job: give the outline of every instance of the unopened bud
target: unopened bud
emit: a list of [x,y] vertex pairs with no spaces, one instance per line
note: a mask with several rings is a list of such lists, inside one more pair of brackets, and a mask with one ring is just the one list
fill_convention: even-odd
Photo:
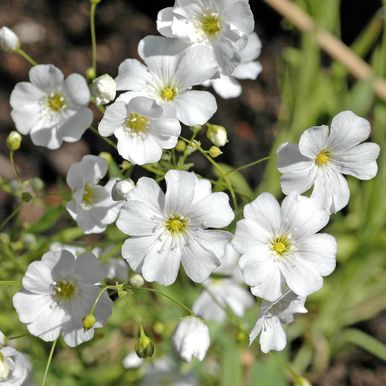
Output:
[[91,67],[87,69],[85,73],[87,80],[90,81],[94,80],[96,76],[96,72],[95,72],[94,68]]
[[8,148],[12,151],[15,151],[19,149],[21,144],[22,138],[22,137],[19,133],[15,131],[11,131],[8,136],[6,141],[7,143]]
[[33,178],[32,178],[30,182],[31,182],[31,186],[35,192],[38,192],[43,190],[44,186],[44,183],[41,178],[35,177]]
[[20,41],[18,36],[9,28],[5,26],[1,28],[0,29],[0,48],[6,51],[14,51],[20,48]]
[[106,152],[101,152],[99,155],[100,157],[105,159],[108,163],[111,163],[113,160],[112,155],[110,153]]
[[294,386],[312,386],[312,385],[306,378],[299,376],[294,380]]
[[115,99],[117,86],[115,81],[109,74],[105,74],[100,76],[95,79],[92,84],[92,94],[96,101],[97,105],[103,105],[109,103]]
[[142,287],[144,284],[145,283],[143,277],[139,274],[133,274],[135,275],[131,276],[129,281],[132,286],[135,287]]
[[93,314],[89,314],[85,316],[82,321],[83,325],[84,332],[85,331],[87,331],[91,329],[95,325],[96,321],[96,319],[94,315]]
[[186,143],[182,140],[178,140],[177,144],[176,145],[176,150],[180,152],[184,152],[186,148]]
[[211,148],[209,150],[209,155],[213,158],[215,158],[219,156],[224,153],[216,146],[211,146]]
[[21,198],[23,202],[30,202],[32,200],[33,196],[32,197],[31,193],[27,192],[23,192],[21,195]]
[[135,345],[135,350],[139,358],[150,358],[153,356],[155,349],[154,345],[150,338],[144,334],[143,328],[141,327],[140,337],[138,339]]
[[227,136],[227,132],[225,128],[225,127],[218,125],[207,124],[207,138],[215,145],[219,147],[224,146],[228,141]]
[[112,197],[114,201],[122,201],[126,200],[130,191],[134,188],[135,188],[135,184],[134,181],[129,178],[128,180],[120,180],[116,182],[112,189]]

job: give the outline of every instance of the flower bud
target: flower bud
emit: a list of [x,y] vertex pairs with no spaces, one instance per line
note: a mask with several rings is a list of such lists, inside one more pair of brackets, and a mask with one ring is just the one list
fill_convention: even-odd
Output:
[[94,315],[92,314],[87,314],[83,319],[82,324],[83,322],[83,327],[84,331],[87,331],[91,329],[95,325],[96,321],[96,319]]
[[116,95],[116,90],[117,86],[115,81],[109,74],[105,74],[98,77],[93,81],[92,86],[92,94],[95,98],[98,105],[106,104],[114,100]]
[[305,378],[300,376],[298,376],[294,381],[294,386],[312,386],[310,382]]
[[20,46],[20,41],[18,37],[12,30],[5,26],[1,28],[0,29],[0,47],[5,51],[13,51],[17,50]]
[[179,139],[176,145],[176,150],[180,152],[184,152],[186,148],[186,143],[184,141],[180,140]]
[[33,197],[31,194],[32,193],[27,192],[23,192],[21,195],[21,200],[26,203],[31,201]]
[[112,197],[114,201],[122,201],[126,200],[129,192],[134,188],[135,188],[135,183],[130,178],[127,180],[118,180],[115,184],[112,189]]
[[35,177],[30,180],[32,189],[36,192],[42,191],[44,188],[44,183],[41,178]]
[[90,67],[91,68],[88,68],[85,72],[86,77],[88,81],[94,80],[96,76],[96,72],[95,72],[94,68]]
[[219,156],[224,153],[216,146],[211,146],[211,148],[209,150],[209,155],[213,158],[215,158]]
[[17,151],[20,147],[22,139],[22,137],[19,133],[15,131],[11,131],[8,136],[6,140],[8,148],[12,151]]
[[143,330],[142,325],[140,328],[140,335],[135,345],[135,350],[139,358],[151,358],[153,355],[155,350],[154,345],[150,338],[146,336]]
[[215,145],[219,147],[224,146],[228,141],[227,136],[227,132],[225,128],[225,127],[218,125],[207,124],[207,138]]
[[133,274],[135,275],[131,276],[129,281],[132,286],[135,287],[142,287],[144,284],[145,283],[143,277],[139,274]]

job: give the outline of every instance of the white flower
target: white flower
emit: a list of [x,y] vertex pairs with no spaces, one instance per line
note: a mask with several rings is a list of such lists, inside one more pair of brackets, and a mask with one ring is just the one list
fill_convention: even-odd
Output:
[[[91,339],[95,333],[93,328],[87,331],[83,331],[82,318],[88,314],[101,289],[96,284],[104,278],[104,270],[93,253],[85,253],[76,257],[66,250],[55,252],[46,252],[40,261],[36,261],[30,264],[23,279],[23,289],[13,297],[13,303],[21,322],[26,324],[29,331],[32,335],[37,336],[45,341],[52,341],[56,339],[62,334],[66,343],[73,347]],[[101,327],[110,315],[112,310],[112,302],[105,292],[98,302],[94,314],[96,321],[95,328]]]
[[220,267],[212,273],[227,276],[218,278],[210,278],[202,284],[206,288],[194,303],[192,308],[195,313],[206,320],[212,320],[221,322],[225,319],[226,315],[224,307],[228,307],[238,316],[242,317],[246,309],[250,307],[254,304],[254,300],[249,291],[239,284],[242,282],[242,276],[238,265],[239,255],[234,249],[230,243],[227,243],[224,256]]
[[126,200],[129,192],[134,188],[135,188],[135,184],[134,181],[129,178],[126,180],[117,180],[112,189],[112,196],[113,200],[118,201],[122,201]]
[[2,50],[9,51],[13,51],[17,50],[20,46],[20,41],[18,36],[9,28],[5,26],[3,26],[0,30],[0,46]]
[[227,75],[232,73],[234,69],[240,62],[240,52],[246,44],[247,35],[253,32],[254,24],[253,16],[247,0],[216,0],[212,1],[202,0],[176,0],[174,7],[169,7],[160,11],[157,18],[157,27],[159,32],[163,35],[170,38],[178,38],[190,44],[200,43],[211,48],[221,72]]
[[166,108],[183,123],[189,126],[206,123],[215,112],[217,108],[216,100],[213,95],[206,91],[191,90],[191,86],[198,85],[212,77],[216,71],[216,64],[207,47],[195,46],[186,49],[186,45],[176,39],[170,39],[153,36],[148,36],[140,41],[138,51],[146,66],[134,59],[126,59],[119,67],[118,77],[116,79],[118,90],[131,90],[120,96],[118,100],[128,101],[135,96],[143,96],[153,99]]
[[284,199],[281,207],[275,198],[270,193],[262,193],[253,201],[244,208],[244,218],[237,223],[233,246],[242,254],[239,264],[246,283],[252,287],[252,293],[269,301],[273,301],[282,295],[288,286],[292,290],[299,296],[305,296],[320,289],[324,283],[322,277],[331,274],[335,267],[335,259],[337,247],[335,238],[327,234],[315,234],[329,222],[329,214],[320,208],[313,199],[295,194],[291,194]]
[[218,125],[207,124],[207,136],[210,141],[215,145],[219,147],[225,146],[225,145],[228,141],[227,132],[225,128],[225,127]]
[[126,357],[122,360],[122,364],[125,369],[130,369],[137,368],[141,366],[144,360],[141,358],[139,358],[137,354],[134,351],[125,356]]
[[103,74],[95,79],[92,84],[92,94],[95,98],[98,105],[103,105],[108,103],[114,100],[116,95],[116,83],[111,76],[107,74]]
[[153,362],[147,363],[143,366],[144,370],[144,376],[140,386],[197,386],[198,382],[196,377],[192,371],[187,372],[179,367],[177,360],[173,357],[161,357],[163,358],[157,359]]
[[153,179],[145,177],[140,178],[135,188],[129,194],[127,201],[122,207],[117,223],[118,228],[123,232],[131,236],[122,246],[122,256],[126,259],[133,270],[141,273],[146,281],[156,281],[164,285],[171,285],[176,279],[181,262],[188,276],[195,282],[202,282],[207,279],[211,272],[220,265],[220,259],[224,254],[225,243],[232,235],[228,232],[212,230],[206,228],[221,228],[229,225],[234,218],[234,214],[229,204],[229,198],[225,193],[221,192],[212,193],[210,181],[203,179],[199,180],[194,173],[174,170],[169,170],[165,176],[167,191],[165,195]]
[[335,213],[347,205],[350,194],[347,182],[342,174],[350,175],[362,180],[372,179],[377,173],[378,168],[376,161],[381,148],[375,143],[361,143],[369,137],[371,129],[368,121],[356,115],[350,111],[345,111],[338,114],[333,118],[330,130],[326,125],[313,127],[306,130],[300,138],[299,145],[286,143],[280,146],[277,156],[278,168],[282,174],[281,185],[284,195],[292,192],[303,193],[313,186],[311,197],[318,201],[322,207],[331,213]]
[[291,291],[287,291],[284,296],[281,297],[273,302],[263,301],[260,311],[259,317],[253,329],[250,334],[250,345],[260,333],[260,341],[261,349],[265,354],[271,350],[282,351],[286,345],[286,336],[281,323],[288,324],[294,320],[294,313],[307,313],[307,310],[304,306],[306,298],[304,297],[300,297]]
[[202,320],[194,316],[190,316],[182,319],[179,323],[172,337],[173,346],[184,361],[191,362],[194,357],[201,361],[203,360],[209,347],[210,343],[209,330],[206,324],[202,322]]
[[66,180],[72,191],[72,200],[67,203],[66,207],[71,216],[76,220],[79,227],[86,233],[99,233],[104,231],[107,225],[113,223],[117,217],[121,203],[113,200],[111,196],[111,191],[116,180],[111,178],[104,187],[97,184],[106,175],[108,167],[107,162],[104,158],[91,155],[85,155],[81,161],[72,165],[68,172]]
[[25,356],[21,353],[14,349],[13,347],[6,346],[0,349],[0,386],[19,386],[23,385],[29,373],[30,369],[30,365]]
[[109,136],[113,134],[118,139],[117,148],[120,155],[125,159],[135,164],[141,164],[158,162],[162,155],[162,149],[170,149],[175,147],[181,130],[180,124],[178,120],[170,109],[157,104],[155,100],[144,97],[135,97],[127,103],[121,101],[117,101],[107,108],[103,118],[98,127],[100,134],[104,136]]
[[234,70],[231,75],[226,75],[220,74],[220,76],[204,83],[207,86],[212,86],[218,95],[225,99],[234,98],[240,96],[243,88],[237,79],[256,79],[262,69],[261,64],[255,59],[260,55],[261,47],[261,42],[256,33],[253,33],[248,36],[248,42],[245,48],[240,52],[241,62]]
[[80,74],[72,74],[65,80],[62,72],[53,65],[38,65],[31,68],[29,74],[30,82],[21,82],[17,84],[11,94],[10,102],[12,109],[11,115],[19,132],[25,135],[30,134],[32,142],[36,145],[44,146],[50,149],[56,149],[60,147],[63,141],[68,142],[78,141],[86,130],[91,125],[93,118],[92,112],[87,106],[90,99],[90,93],[85,79]]

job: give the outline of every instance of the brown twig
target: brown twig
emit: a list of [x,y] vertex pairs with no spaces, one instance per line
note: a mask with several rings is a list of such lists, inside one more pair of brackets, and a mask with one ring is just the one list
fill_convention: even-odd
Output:
[[312,18],[291,1],[287,0],[263,0],[269,5],[303,32],[309,32],[314,33],[315,38],[320,47],[328,53],[332,57],[344,65],[352,75],[358,79],[367,80],[372,80],[373,87],[374,91],[382,100],[386,102],[386,82],[384,79],[375,77],[372,68],[341,41],[327,31],[317,26]]

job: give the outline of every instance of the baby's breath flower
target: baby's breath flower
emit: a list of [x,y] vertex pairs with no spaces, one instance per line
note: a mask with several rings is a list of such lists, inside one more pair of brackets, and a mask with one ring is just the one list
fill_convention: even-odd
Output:
[[95,99],[98,105],[103,105],[108,103],[114,100],[116,95],[116,84],[113,78],[109,74],[105,74],[100,76],[95,79],[92,84],[92,95]]

